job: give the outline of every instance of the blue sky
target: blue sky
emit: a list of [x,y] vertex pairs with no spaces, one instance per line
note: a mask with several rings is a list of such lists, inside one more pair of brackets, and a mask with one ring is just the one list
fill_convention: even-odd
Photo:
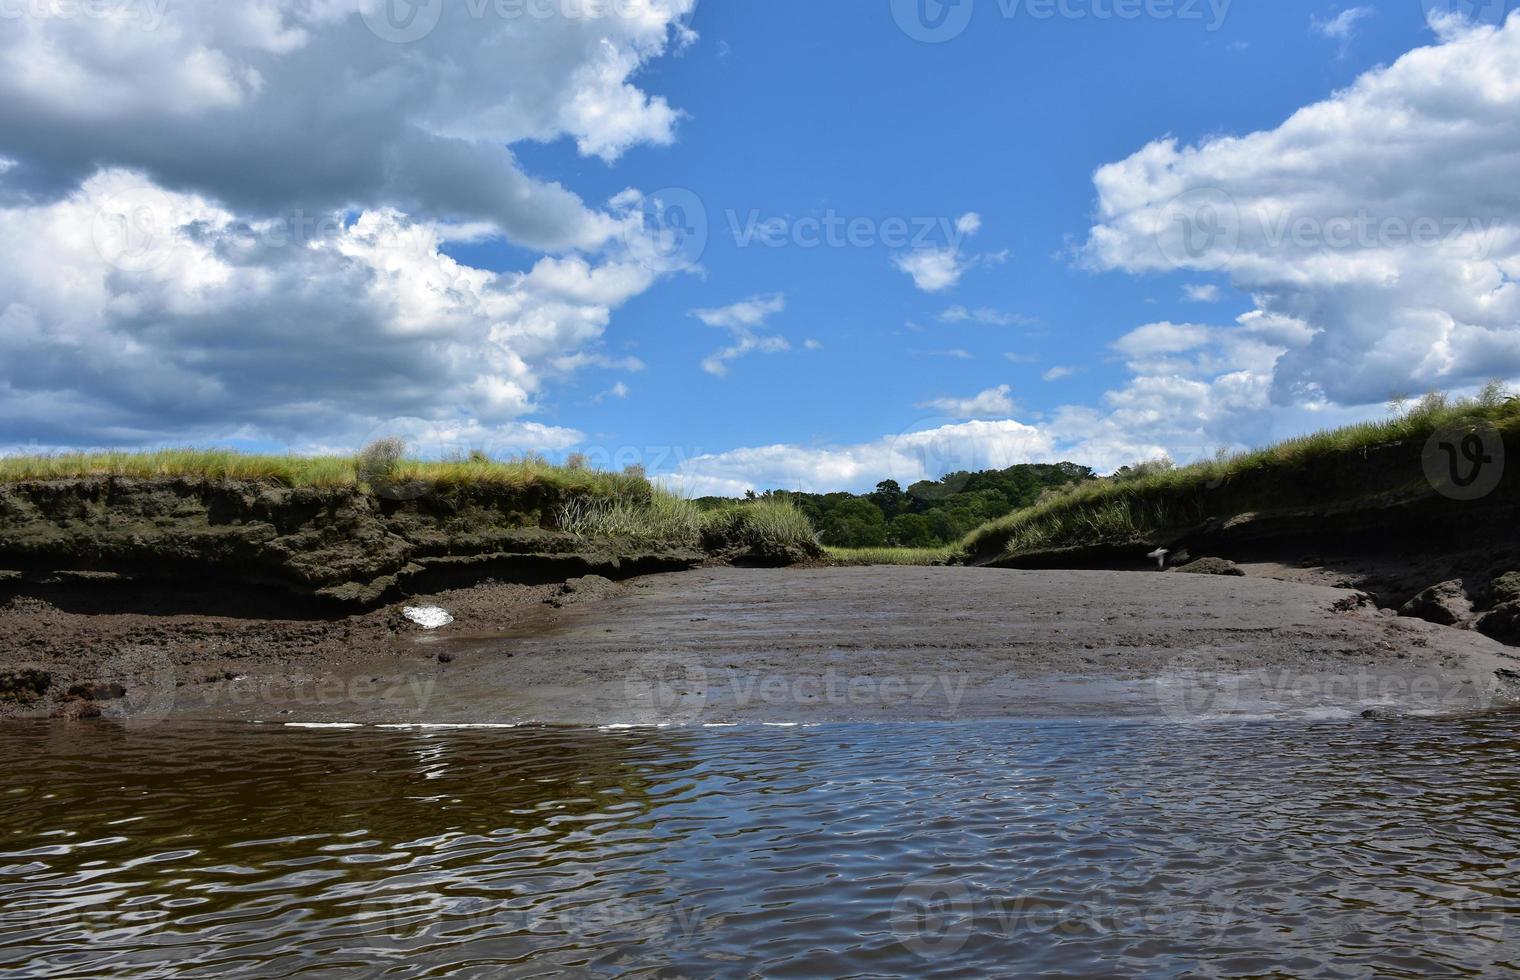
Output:
[[[641,357],[649,369],[627,382],[638,394],[611,408],[588,400],[615,378],[587,376],[561,404],[554,421],[623,441],[715,451],[774,442],[861,443],[939,415],[917,405],[1008,384],[1024,416],[1069,402],[1092,403],[1128,375],[1105,346],[1138,324],[1234,316],[1251,308],[1225,281],[1221,302],[1204,308],[1184,300],[1182,286],[1215,277],[1094,273],[1072,260],[1069,243],[1085,237],[1094,205],[1093,170],[1169,133],[1185,141],[1266,128],[1432,37],[1418,4],[1392,4],[1364,22],[1345,51],[1312,29],[1314,17],[1331,17],[1338,7],[1313,1],[1233,5],[1217,32],[1202,21],[1005,20],[995,3],[984,2],[968,30],[950,42],[925,45],[903,34],[884,5],[865,15],[861,5],[784,1],[699,5],[693,24],[702,40],[681,56],[652,65],[640,82],[687,113],[674,146],[637,149],[612,167],[578,159],[569,141],[521,150],[531,170],[560,175],[588,200],[609,197],[625,186],[689,188],[706,204],[709,232],[700,275],[673,277],[630,303],[619,315],[608,345]],[[974,211],[984,224],[970,246],[977,252],[1009,251],[1007,260],[968,272],[956,288],[926,294],[893,267],[890,248],[741,246],[734,231],[756,213],[767,219],[823,218],[831,212],[843,218],[951,220]],[[687,312],[783,292],[787,309],[768,324],[799,348],[787,354],[748,357],[721,378],[702,373],[699,363],[724,340]],[[937,316],[958,305],[1038,318],[1034,325],[943,324]],[[1052,366],[1080,369],[1056,384],[1041,379]],[[809,336],[824,344],[819,352],[799,350]]]
[[[350,0],[322,13],[279,0],[232,12],[213,4],[112,0],[138,33],[104,19],[25,16],[0,47],[13,66],[62,50],[68,71],[0,77],[0,229],[31,244],[0,277],[1,448],[220,443],[266,449],[345,450],[375,433],[402,431],[420,451],[583,451],[611,466],[639,460],[691,493],[773,486],[837,489],[1028,460],[1067,458],[1105,468],[1165,453],[1184,461],[1382,412],[1389,398],[1518,375],[1514,91],[1520,21],[1465,2],[1122,3],[1074,0],[1039,18],[1040,1],[960,0],[971,20],[942,43],[926,43],[914,2],[622,0],[624,14],[573,19],[553,0],[536,17],[472,0],[424,0],[437,25],[419,38],[389,36],[373,0]],[[1233,221],[1224,245],[1181,254],[1150,229],[1174,224],[1176,205]],[[702,215],[700,252],[649,251],[673,202]],[[855,241],[802,247],[821,219],[853,223]],[[296,216],[335,216],[330,227],[287,241],[268,232]],[[1338,242],[1334,221],[1361,214],[1381,226],[1374,237]],[[1417,248],[1398,235],[1427,218],[1453,231]],[[774,223],[779,245],[742,239],[756,221]],[[375,242],[417,237],[419,254]]]

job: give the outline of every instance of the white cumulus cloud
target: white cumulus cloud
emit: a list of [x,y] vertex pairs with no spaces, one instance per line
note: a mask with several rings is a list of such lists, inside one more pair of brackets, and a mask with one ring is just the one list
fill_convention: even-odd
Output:
[[791,350],[791,344],[784,337],[757,332],[769,318],[785,310],[785,296],[780,294],[765,296],[755,296],[721,308],[692,310],[691,314],[706,325],[727,330],[731,336],[732,343],[708,356],[702,363],[703,370],[716,376],[726,376],[733,361],[752,353],[777,353]]
[[933,399],[918,406],[931,409],[953,418],[1007,417],[1015,412],[1015,405],[1011,397],[1011,385],[1003,385],[980,392],[976,395],[965,398],[950,397]]
[[936,317],[942,322],[958,324],[963,323],[972,323],[995,326],[1026,325],[1034,325],[1040,322],[1037,318],[1021,314],[1004,312],[991,307],[981,307],[970,309],[962,305],[957,305],[946,309]]
[[1447,24],[1442,43],[1412,51],[1391,65],[1368,72],[1343,92],[1299,111],[1277,128],[1240,136],[1215,137],[1189,147],[1164,139],[1096,172],[1100,221],[1091,231],[1083,253],[1092,266],[1140,273],[1182,270],[1221,272],[1254,299],[1262,320],[1299,325],[1298,338],[1269,369],[1271,401],[1281,407],[1324,402],[1352,405],[1379,404],[1395,393],[1468,386],[1492,376],[1520,375],[1520,184],[1514,178],[1520,143],[1520,13],[1501,27]]
[[202,193],[240,213],[265,214],[298,207],[323,212],[353,207],[392,207],[421,217],[482,220],[516,242],[538,248],[596,247],[619,229],[561,185],[526,175],[507,147],[516,142],[572,136],[583,153],[611,160],[634,144],[671,142],[679,113],[664,101],[640,92],[630,80],[642,65],[690,37],[685,22],[696,0],[651,0],[605,5],[606,16],[529,15],[528,8],[450,0],[420,9],[425,35],[399,44],[384,32],[383,0],[180,0],[112,5],[114,16],[64,16],[60,5],[19,3],[0,33],[0,154],[17,162],[6,180],[30,195],[65,196],[103,165],[135,170],[160,186]]
[[[690,41],[691,0],[635,0],[596,16],[516,16],[500,5],[455,0],[419,7],[422,31],[410,38],[387,37],[378,0],[147,0],[130,4],[17,4],[0,34],[0,308],[0,445],[96,445],[248,439],[304,447],[344,447],[380,428],[406,428],[431,447],[471,441],[511,448],[560,448],[581,435],[523,418],[542,409],[549,384],[583,367],[637,371],[641,363],[600,349],[612,312],[681,264],[645,226],[643,196],[632,189],[602,206],[589,205],[567,187],[524,172],[512,144],[570,137],[582,153],[611,162],[632,145],[671,142],[680,113],[632,82],[642,65]],[[446,244],[501,236],[531,250],[519,271],[490,272],[448,257]]]
[[916,248],[893,257],[894,266],[912,278],[916,287],[925,292],[941,292],[957,285],[966,271],[976,266],[997,263],[1007,260],[1007,251],[969,256],[963,254],[962,247],[965,239],[975,235],[982,229],[982,219],[978,213],[968,212],[955,220],[953,240],[942,246]]
[[1345,42],[1354,37],[1359,22],[1376,14],[1375,8],[1368,6],[1358,6],[1342,10],[1332,17],[1322,17],[1318,15],[1311,16],[1311,26],[1314,31],[1324,37]]
[[392,210],[367,211],[348,221],[334,215],[298,236],[283,222],[248,223],[203,196],[162,192],[138,174],[107,170],[59,202],[0,209],[0,442],[90,446],[243,437],[310,445],[353,441],[389,419],[417,419],[454,428],[519,426],[519,418],[537,409],[546,380],[564,373],[556,363],[567,351],[595,349],[615,308],[650,285],[655,274],[641,265],[571,256],[541,258],[525,273],[495,273],[464,266],[440,251],[452,229],[418,223]]

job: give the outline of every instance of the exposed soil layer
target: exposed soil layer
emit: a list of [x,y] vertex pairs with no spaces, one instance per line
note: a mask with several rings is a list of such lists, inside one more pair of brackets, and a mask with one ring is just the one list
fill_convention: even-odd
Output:
[[[1,670],[18,671],[17,650],[31,650],[30,666],[51,671],[54,693],[27,709],[41,715],[81,682],[124,683],[127,695],[99,705],[83,697],[61,703],[147,723],[164,714],[282,723],[476,724],[704,724],[1044,717],[1160,717],[1179,721],[1474,711],[1510,703],[1520,657],[1487,637],[1380,612],[1357,592],[1255,578],[1098,571],[1023,572],[973,568],[705,569],[617,584],[594,578],[565,587],[492,585],[416,599],[445,606],[456,621],[433,633],[411,625],[396,606],[335,622],[93,615],[17,599],[0,611]],[[124,645],[154,651],[114,674],[99,664]]]
[[[613,540],[591,542],[551,529],[560,499],[553,488],[468,485],[443,490],[393,486],[384,495],[365,488],[291,488],[253,482],[100,478],[0,484],[0,589],[35,591],[37,586],[91,584],[97,593],[122,592],[121,608],[141,608],[131,603],[173,601],[186,586],[223,585],[216,607],[251,603],[250,592],[274,593],[319,605],[367,608],[402,594],[468,585],[490,578],[539,585],[593,573],[617,578],[692,567],[707,558],[695,545],[675,543],[668,546]],[[187,603],[183,611],[209,611]]]

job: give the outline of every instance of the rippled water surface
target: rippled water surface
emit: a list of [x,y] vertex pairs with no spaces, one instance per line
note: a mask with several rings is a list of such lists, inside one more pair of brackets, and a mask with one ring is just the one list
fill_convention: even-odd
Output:
[[1520,962],[1520,776],[1514,718],[1449,723],[1205,726],[1014,724],[634,730],[321,730],[244,726],[120,730],[105,726],[0,728],[7,775],[0,789],[0,975],[33,977],[326,976],[960,976],[976,974],[1402,976],[1510,973]]

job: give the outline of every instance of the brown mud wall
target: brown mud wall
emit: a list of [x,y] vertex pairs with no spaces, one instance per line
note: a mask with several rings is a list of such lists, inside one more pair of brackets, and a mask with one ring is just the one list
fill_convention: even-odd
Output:
[[419,493],[409,499],[389,499],[362,488],[288,488],[260,483],[162,479],[97,478],[0,484],[0,593],[63,585],[153,593],[231,589],[266,592],[335,607],[371,607],[404,589],[414,591],[467,585],[486,578],[527,583],[559,581],[592,573],[614,578],[694,567],[707,557],[691,544],[584,540],[551,528],[561,500],[552,488],[467,487]]

